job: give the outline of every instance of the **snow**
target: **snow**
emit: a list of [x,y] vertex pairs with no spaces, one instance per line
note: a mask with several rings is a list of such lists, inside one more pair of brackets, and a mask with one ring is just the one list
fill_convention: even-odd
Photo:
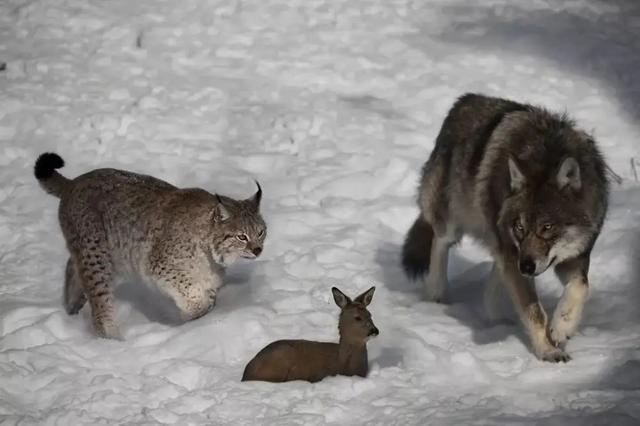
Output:
[[[460,0],[311,0],[216,0],[154,1],[8,0],[0,4],[0,89],[0,421],[3,425],[158,424],[369,424],[373,425],[486,424],[632,425],[640,423],[640,256],[640,188],[629,166],[632,158],[640,162],[640,37],[640,6],[632,0],[551,2],[539,0],[467,2]],[[482,285],[491,270],[487,254],[473,242],[465,239],[450,259],[451,305],[424,303],[419,286],[408,282],[399,268],[399,246],[417,211],[414,200],[419,170],[429,153],[446,112],[456,97],[469,90],[541,104],[568,112],[599,141],[612,169],[624,179],[612,189],[610,213],[591,260],[591,294],[579,333],[567,345],[573,361],[557,366],[536,361],[507,301],[503,301],[507,321],[489,322],[482,308]],[[76,317],[67,317],[61,305],[62,281],[67,255],[57,221],[57,200],[42,192],[31,173],[36,155],[51,149],[68,161],[63,173],[71,177],[97,167],[115,167],[150,174],[182,186],[197,186],[240,198],[252,194],[256,177],[264,187],[263,212],[270,228],[264,253],[257,261],[233,265],[214,312],[180,327],[165,320],[168,306],[141,286],[118,287],[117,315],[125,342],[106,341],[93,337],[87,307]],[[320,383],[240,383],[244,365],[268,342],[282,338],[336,340],[337,309],[329,291],[334,284],[352,296],[374,285],[378,286],[370,310],[381,335],[369,343],[370,373],[368,378],[333,377]],[[538,286],[549,315],[561,290],[552,274],[544,274]]]

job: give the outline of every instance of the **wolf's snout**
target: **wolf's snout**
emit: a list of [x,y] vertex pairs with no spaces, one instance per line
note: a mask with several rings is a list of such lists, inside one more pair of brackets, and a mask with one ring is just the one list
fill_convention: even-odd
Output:
[[527,257],[528,258],[521,259],[519,262],[519,269],[522,274],[527,275],[532,275],[534,274],[536,270],[536,266],[534,262],[531,258]]
[[371,328],[369,332],[369,336],[378,336],[379,332],[379,330],[375,326]]

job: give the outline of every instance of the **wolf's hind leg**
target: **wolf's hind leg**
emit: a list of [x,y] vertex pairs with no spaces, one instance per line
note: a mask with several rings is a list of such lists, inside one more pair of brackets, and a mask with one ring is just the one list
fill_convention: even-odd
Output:
[[82,286],[82,281],[78,273],[74,260],[70,257],[67,262],[65,274],[65,278],[63,300],[66,312],[70,315],[76,315],[86,303],[87,299]]
[[435,236],[432,242],[430,256],[429,271],[425,281],[425,295],[427,300],[439,303],[443,301],[448,281],[447,272],[449,250],[453,242],[445,236]]
[[557,276],[565,287],[563,294],[554,312],[550,328],[550,334],[551,338],[556,345],[562,345],[575,333],[581,319],[584,305],[588,296],[588,281],[587,277],[589,262],[588,257],[584,257],[570,260],[557,265],[555,269]]

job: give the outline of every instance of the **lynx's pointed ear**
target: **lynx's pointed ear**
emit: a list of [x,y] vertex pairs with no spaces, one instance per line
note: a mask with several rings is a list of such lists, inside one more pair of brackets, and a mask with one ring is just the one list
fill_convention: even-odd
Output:
[[509,156],[508,162],[510,177],[510,186],[512,191],[516,192],[520,191],[526,182],[525,176],[521,171],[515,161]]
[[260,185],[257,180],[255,182],[257,186],[257,192],[250,198],[246,200],[251,204],[256,208],[254,209],[259,210],[259,208],[262,196],[262,190]]
[[350,298],[343,293],[336,287],[332,287],[332,291],[335,303],[342,309],[350,303],[352,302]]
[[559,188],[561,189],[568,185],[575,190],[579,190],[581,187],[581,181],[580,168],[578,162],[572,157],[567,157],[562,163],[559,169],[557,176],[557,183]]
[[217,204],[214,209],[214,222],[223,222],[229,219],[231,215],[227,207],[225,207],[224,203],[221,197],[216,194]]
[[354,299],[355,302],[360,303],[366,306],[367,306],[371,303],[374,291],[375,291],[375,285],[368,290],[360,295]]

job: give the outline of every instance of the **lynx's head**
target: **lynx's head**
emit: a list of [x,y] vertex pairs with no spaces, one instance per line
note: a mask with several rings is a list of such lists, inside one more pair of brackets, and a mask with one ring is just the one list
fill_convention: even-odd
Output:
[[571,156],[559,162],[555,168],[551,168],[549,176],[528,176],[514,159],[508,158],[511,195],[506,199],[502,207],[498,224],[505,241],[512,241],[517,251],[517,266],[522,275],[535,276],[541,274],[549,267],[580,255],[590,248],[598,232],[598,227],[588,215],[584,203],[579,163]]
[[251,197],[244,200],[235,200],[224,196],[216,195],[217,202],[213,214],[214,229],[213,242],[213,256],[215,261],[224,265],[232,263],[239,257],[250,259],[255,259],[261,254],[267,231],[267,227],[259,212],[262,190],[257,181],[258,191]]

